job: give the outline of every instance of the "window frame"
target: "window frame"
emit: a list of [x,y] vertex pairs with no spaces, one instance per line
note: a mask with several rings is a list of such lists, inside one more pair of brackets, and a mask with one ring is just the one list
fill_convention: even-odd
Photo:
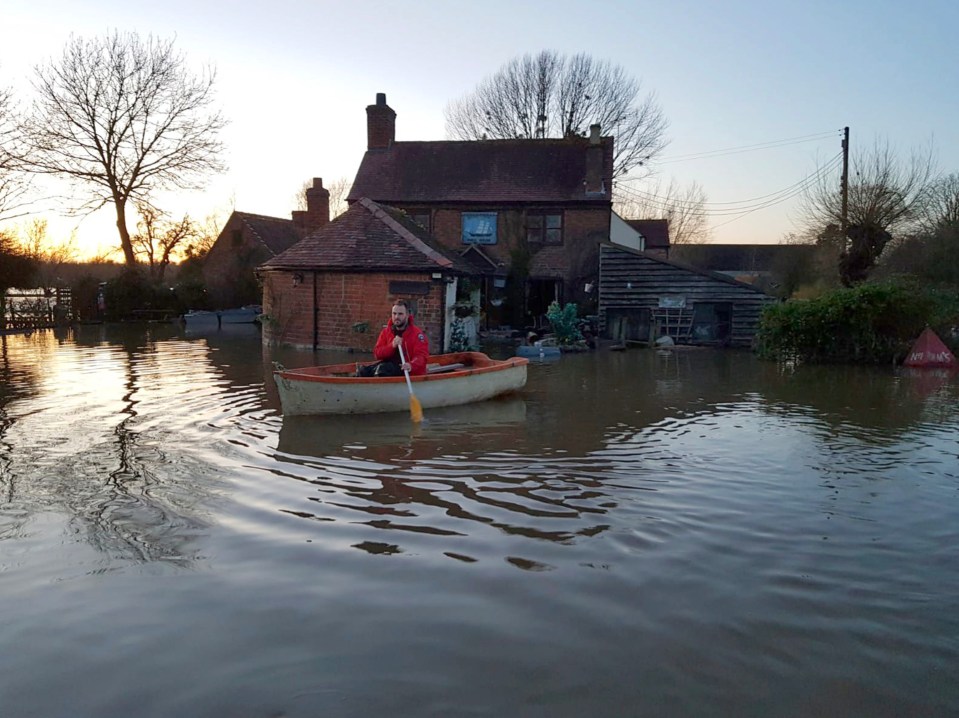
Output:
[[[431,210],[427,209],[423,210],[405,210],[410,219],[421,227],[425,228],[427,232],[431,232],[432,214]],[[421,217],[426,219],[426,223],[420,222],[416,217]]]
[[[560,246],[564,244],[565,234],[565,219],[563,210],[536,210],[527,212],[524,220],[527,243],[545,245]],[[550,218],[557,218],[559,226],[549,227]],[[550,232],[558,235],[558,239],[550,239]],[[530,220],[538,220],[536,227]]]

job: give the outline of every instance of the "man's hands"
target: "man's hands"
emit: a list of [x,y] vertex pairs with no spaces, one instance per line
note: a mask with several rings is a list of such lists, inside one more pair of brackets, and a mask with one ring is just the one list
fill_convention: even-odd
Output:
[[[394,349],[399,349],[403,342],[402,336],[399,335],[394,337],[392,344],[393,344]],[[410,362],[405,362],[401,364],[400,369],[405,372],[409,372],[412,368]]]

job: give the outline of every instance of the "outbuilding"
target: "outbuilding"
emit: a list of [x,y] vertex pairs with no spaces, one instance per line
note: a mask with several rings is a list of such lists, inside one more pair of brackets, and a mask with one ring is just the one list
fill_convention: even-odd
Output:
[[702,270],[644,252],[613,244],[603,244],[600,249],[600,269],[598,306],[600,330],[607,337],[620,341],[652,341],[667,335],[676,343],[746,347],[751,345],[757,331],[763,307],[778,300],[755,287],[718,273]]
[[401,211],[363,197],[352,204],[349,210],[260,267],[258,274],[263,283],[263,342],[305,348],[371,351],[382,326],[388,321],[393,301],[402,298],[408,300],[417,323],[427,334],[433,353],[448,349],[458,281],[473,274],[469,264],[455,253],[436,243],[426,230]]

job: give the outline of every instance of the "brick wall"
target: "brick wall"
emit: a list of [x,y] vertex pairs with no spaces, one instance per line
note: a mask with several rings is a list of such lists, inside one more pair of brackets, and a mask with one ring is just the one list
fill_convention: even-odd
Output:
[[481,246],[484,253],[509,268],[512,262],[512,254],[517,250],[529,249],[531,257],[531,277],[563,279],[566,288],[566,300],[582,302],[582,285],[588,280],[595,281],[598,277],[598,246],[600,241],[609,241],[610,208],[606,207],[571,209],[564,210],[564,238],[562,246],[552,245],[526,245],[525,209],[514,209],[443,207],[434,209],[432,216],[432,232],[435,238],[444,245],[459,252],[463,250],[461,213],[465,211],[495,211],[497,215],[497,244]]
[[203,263],[203,274],[211,309],[224,309],[259,302],[260,292],[254,276],[253,269],[270,258],[270,253],[257,239],[251,236],[240,219],[234,216],[224,227]]
[[386,104],[386,97],[384,93],[377,93],[375,104],[367,106],[368,149],[381,149],[390,147],[395,139],[395,126],[396,112]]
[[[423,328],[429,339],[431,352],[441,352],[445,283],[432,281],[429,274],[415,273],[392,274],[374,273],[316,273],[315,278],[317,348],[349,350],[371,352],[380,331],[390,318],[390,310],[395,299],[404,298],[415,303],[416,324]],[[299,272],[303,279],[294,287],[294,271],[271,271],[266,274],[264,281],[263,312],[269,318],[264,323],[263,342],[312,348],[314,340],[313,310],[314,306],[314,274],[309,271]],[[390,283],[398,281],[429,283],[430,290],[428,295],[389,295]]]

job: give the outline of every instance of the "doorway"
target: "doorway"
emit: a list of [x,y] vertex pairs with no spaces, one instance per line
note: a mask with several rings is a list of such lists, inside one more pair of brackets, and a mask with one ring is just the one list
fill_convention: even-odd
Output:
[[691,338],[694,343],[728,343],[731,333],[732,304],[728,302],[697,302],[694,307]]
[[549,328],[549,324],[546,314],[551,303],[555,301],[562,304],[562,280],[556,279],[538,279],[530,278],[527,283],[527,295],[526,300],[527,322],[536,330]]

